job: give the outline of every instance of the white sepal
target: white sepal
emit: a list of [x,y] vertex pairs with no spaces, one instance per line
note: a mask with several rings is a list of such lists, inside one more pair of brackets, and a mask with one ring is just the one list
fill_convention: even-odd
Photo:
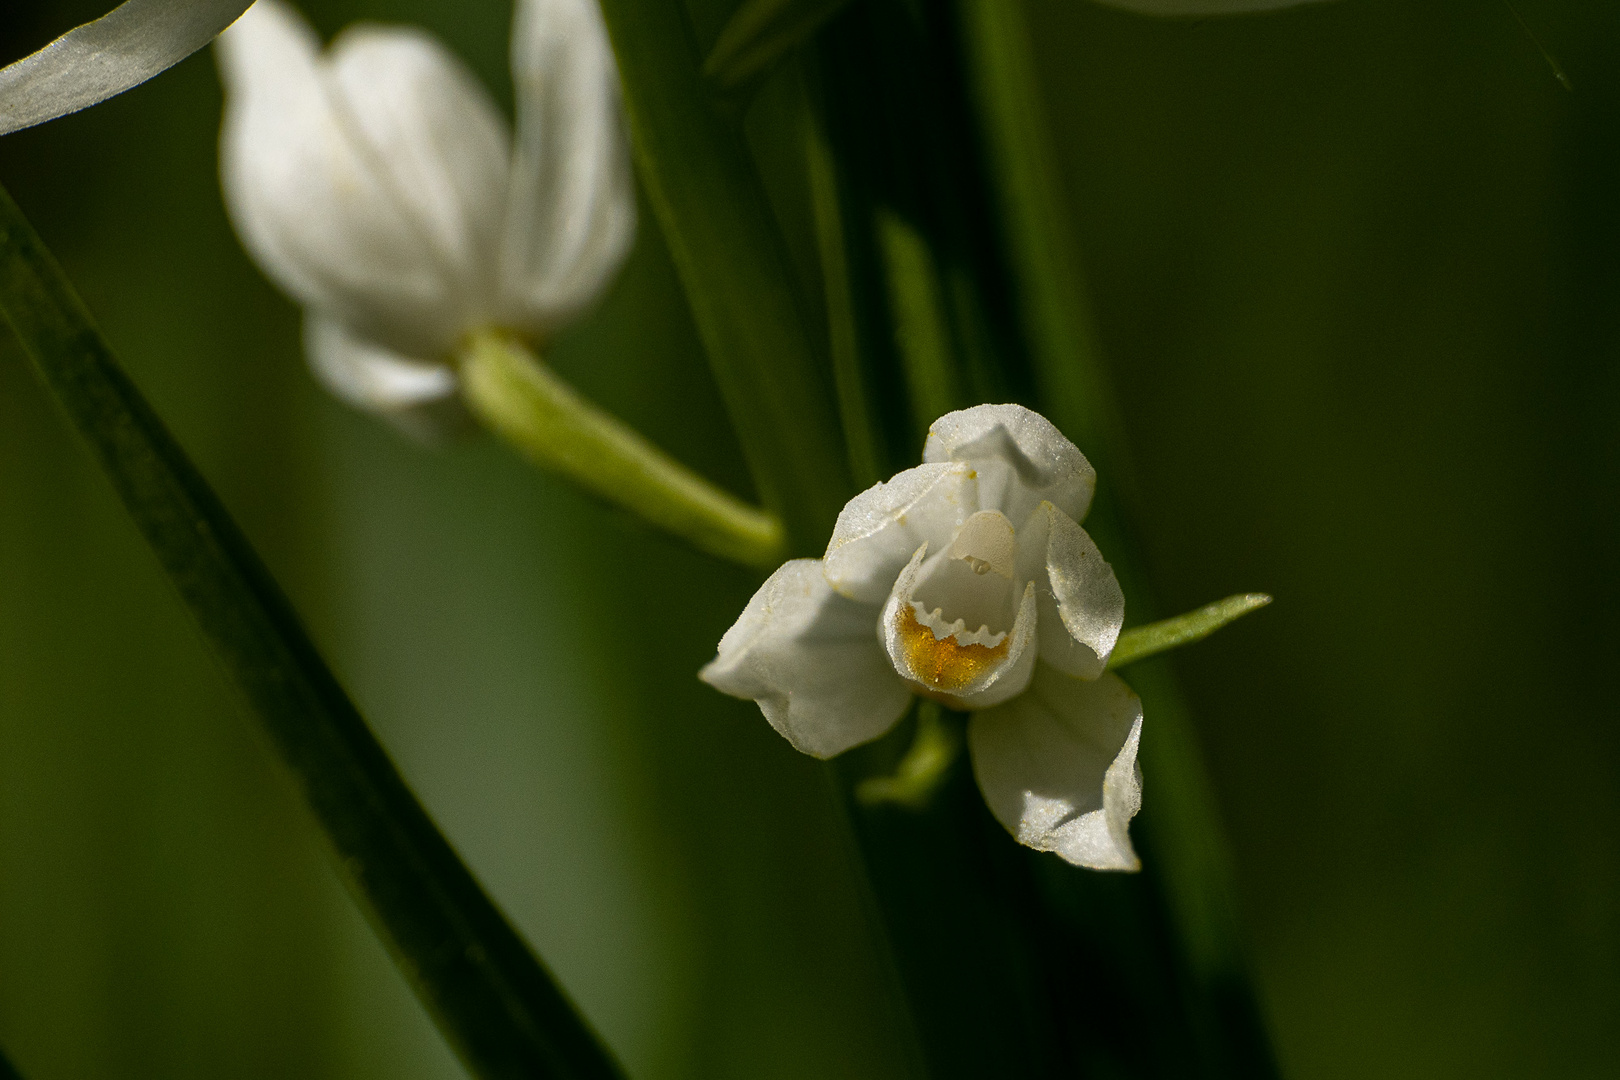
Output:
[[631,249],[636,227],[636,200],[628,143],[621,115],[619,78],[609,39],[596,0],[519,0],[513,20],[511,59],[517,109],[517,143],[512,165],[500,266],[502,279],[502,320],[510,325],[541,334],[568,320],[600,295]]
[[1141,776],[1137,761],[1143,714],[1140,700],[1119,677],[1109,674],[1092,681],[1074,679],[1043,663],[1038,665],[1028,691],[1003,705],[974,714],[969,727],[969,744],[975,777],[991,811],[1022,845],[1056,853],[1071,864],[1101,870],[1136,870],[1140,867],[1127,828],[1142,804]]
[[73,29],[32,54],[0,70],[0,136],[80,110],[135,87],[203,47],[242,14],[253,0],[127,0],[103,17]]
[[948,544],[956,528],[978,508],[971,467],[947,463],[917,466],[879,483],[851,499],[839,515],[824,558],[825,572],[832,587],[849,598],[877,604],[885,603],[902,569],[920,545],[928,544],[938,551]]
[[932,424],[924,449],[924,462],[956,462],[971,465],[977,473],[978,509],[998,509],[1014,522],[1023,522],[1042,500],[1050,501],[1075,521],[1083,520],[1095,489],[1095,472],[1082,453],[1046,418],[1020,405],[980,405],[944,415]]
[[799,559],[784,564],[763,584],[719,644],[717,657],[700,672],[700,678],[727,694],[755,700],[772,726],[800,751],[823,759],[883,735],[903,715],[912,695],[890,664],[876,636],[877,607],[843,598],[826,583],[819,560]]
[[1040,613],[1039,646],[1041,660],[1077,677],[1090,680],[1102,675],[1124,621],[1124,596],[1113,570],[1087,532],[1050,502],[1042,502],[1019,532],[1019,580],[1035,580]]

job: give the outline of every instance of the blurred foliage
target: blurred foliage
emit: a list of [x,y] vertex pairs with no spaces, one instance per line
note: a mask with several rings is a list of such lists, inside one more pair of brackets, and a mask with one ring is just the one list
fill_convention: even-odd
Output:
[[[1136,459],[1128,484],[1163,611],[1258,587],[1278,603],[1175,658],[1228,818],[1255,961],[1286,1072],[1295,1078],[1610,1076],[1620,1055],[1620,648],[1620,356],[1620,11],[1571,0],[1527,0],[1517,8],[1575,86],[1566,92],[1505,4],[1358,0],[1240,21],[1154,22],[1071,0],[1027,2],[1097,322]],[[692,678],[754,582],[540,476],[489,440],[425,450],[326,398],[304,373],[294,308],[257,276],[229,232],[215,182],[216,79],[206,54],[106,106],[0,141],[0,170],[147,393],[226,497],[410,781],[637,1078],[902,1075],[899,1005],[875,955],[823,773],[771,733],[752,706],[720,698]],[[108,492],[4,338],[0,343],[0,1042],[30,1077],[454,1077],[459,1071],[330,873],[314,833]],[[559,371],[684,461],[740,492],[749,482],[650,212],[636,256],[607,303],[553,350]],[[505,95],[505,0],[337,0],[303,5],[325,34],[363,16],[427,24]],[[0,60],[21,55],[106,6],[98,0],[52,0],[0,18]],[[728,6],[705,3],[697,36],[712,38]]]

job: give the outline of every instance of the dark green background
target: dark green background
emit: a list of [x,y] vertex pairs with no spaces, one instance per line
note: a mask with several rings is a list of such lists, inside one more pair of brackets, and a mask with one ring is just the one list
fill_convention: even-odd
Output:
[[[1150,569],[1166,611],[1248,588],[1274,592],[1276,606],[1176,658],[1227,816],[1263,999],[1291,1078],[1601,1076],[1620,1069],[1620,578],[1620,14],[1604,3],[1524,2],[1518,11],[1570,74],[1567,92],[1505,3],[1356,0],[1242,21],[1154,22],[1072,0],[1027,4],[1104,350],[1123,402]],[[219,90],[206,54],[106,106],[0,141],[0,176],[62,259],[115,347],[243,522],[426,802],[637,1077],[892,1077],[905,1068],[897,1006],[863,919],[823,773],[773,734],[749,705],[723,700],[692,678],[754,582],[586,500],[488,442],[425,450],[326,398],[303,371],[294,308],[263,281],[230,234],[215,182]],[[0,337],[0,1039],[30,1077],[437,1077],[458,1070],[336,882],[315,833],[101,480],[55,418],[8,337]],[[685,460],[740,491],[748,485],[650,213],[636,254],[608,301],[553,350],[562,372]],[[422,22],[506,96],[504,0],[337,0],[306,8],[327,35],[359,17]],[[22,55],[106,4],[64,0],[0,14],[0,61]]]

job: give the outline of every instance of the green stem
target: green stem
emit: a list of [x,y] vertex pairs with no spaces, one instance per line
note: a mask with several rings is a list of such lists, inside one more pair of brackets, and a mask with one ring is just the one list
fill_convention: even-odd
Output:
[[0,188],[0,307],[47,389],[91,451],[246,704],[282,758],[337,855],[340,874],[440,1029],[473,1074],[485,1078],[545,1077],[560,1080],[615,1080],[618,1068],[531,950],[489,897],[419,803],[312,643],[294,610],[219,499],[114,358],[69,282],[8,194]]
[[602,0],[601,7],[618,60],[626,107],[643,183],[668,244],[717,382],[764,502],[782,516],[791,550],[819,554],[851,489],[830,381],[814,353],[798,289],[767,198],[739,131],[719,108],[701,71],[698,50],[680,0]]
[[1108,668],[1115,669],[1177,647],[1198,641],[1233,621],[1271,603],[1272,598],[1267,594],[1252,593],[1235,595],[1212,603],[1185,614],[1123,631],[1109,657]]
[[876,232],[884,263],[898,350],[904,367],[917,437],[921,439],[935,419],[965,404],[940,275],[929,245],[914,227],[892,210],[879,209],[876,214]]
[[492,330],[473,335],[458,356],[465,400],[480,420],[516,446],[537,465],[555,471],[708,552],[751,566],[772,569],[785,558],[783,526],[776,516],[743,503],[664,454],[635,431],[580,396],[518,340]]
[[917,727],[910,746],[892,774],[865,778],[855,786],[855,799],[864,806],[872,806],[889,803],[915,810],[925,810],[946,778],[963,745],[962,730],[946,721],[943,708],[936,702],[924,700],[918,702]]

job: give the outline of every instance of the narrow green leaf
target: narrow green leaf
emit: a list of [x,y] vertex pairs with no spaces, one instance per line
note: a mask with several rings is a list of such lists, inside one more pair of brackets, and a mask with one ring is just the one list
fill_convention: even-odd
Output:
[[0,307],[44,383],[97,460],[249,707],[292,772],[309,806],[335,848],[343,878],[450,1043],[477,1077],[607,1080],[621,1073],[530,949],[482,889],[421,806],[310,641],[292,608],[223,505],[112,356],[64,275],[8,194],[0,188]]
[[[1084,284],[1035,73],[1036,65],[1021,5],[1000,0],[958,0],[969,71],[1020,306],[1020,318],[1031,348],[1039,388],[1047,414],[1087,452],[1110,487],[1101,491],[1086,527],[1104,543],[1136,611],[1144,606],[1147,585],[1131,554],[1119,505],[1132,489],[1126,444],[1107,376],[1096,352]],[[1204,1058],[1217,1071],[1260,1078],[1278,1075],[1243,952],[1230,860],[1211,784],[1186,707],[1170,674],[1161,664],[1147,664],[1131,671],[1131,682],[1149,708],[1151,736],[1143,740],[1143,767],[1155,792],[1140,819],[1149,873],[1156,876],[1173,925]]]
[[915,426],[920,438],[937,418],[965,404],[940,275],[928,245],[916,229],[891,210],[879,209],[876,215],[876,233],[883,256],[898,349],[904,367]]
[[813,108],[806,105],[804,115],[807,171],[824,285],[830,347],[841,422],[854,479],[864,489],[886,478],[880,462],[879,440],[862,360],[838,169],[825,131]]
[[831,387],[814,354],[785,251],[755,169],[739,133],[720,112],[699,69],[697,52],[680,3],[673,0],[603,0],[601,5],[619,63],[628,116],[643,181],[668,243],[716,378],[765,503],[783,517],[793,549],[819,553],[851,488]]
[[127,0],[107,15],[71,30],[34,53],[0,69],[0,134],[10,133],[91,106],[140,84],[205,46],[244,12],[253,0]]
[[1259,593],[1235,595],[1212,603],[1185,614],[1123,631],[1108,661],[1108,669],[1115,669],[1168,650],[1198,641],[1240,617],[1271,603],[1273,597]]
[[703,73],[718,89],[735,90],[768,73],[794,49],[842,9],[850,0],[745,0],[721,31],[703,66]]

